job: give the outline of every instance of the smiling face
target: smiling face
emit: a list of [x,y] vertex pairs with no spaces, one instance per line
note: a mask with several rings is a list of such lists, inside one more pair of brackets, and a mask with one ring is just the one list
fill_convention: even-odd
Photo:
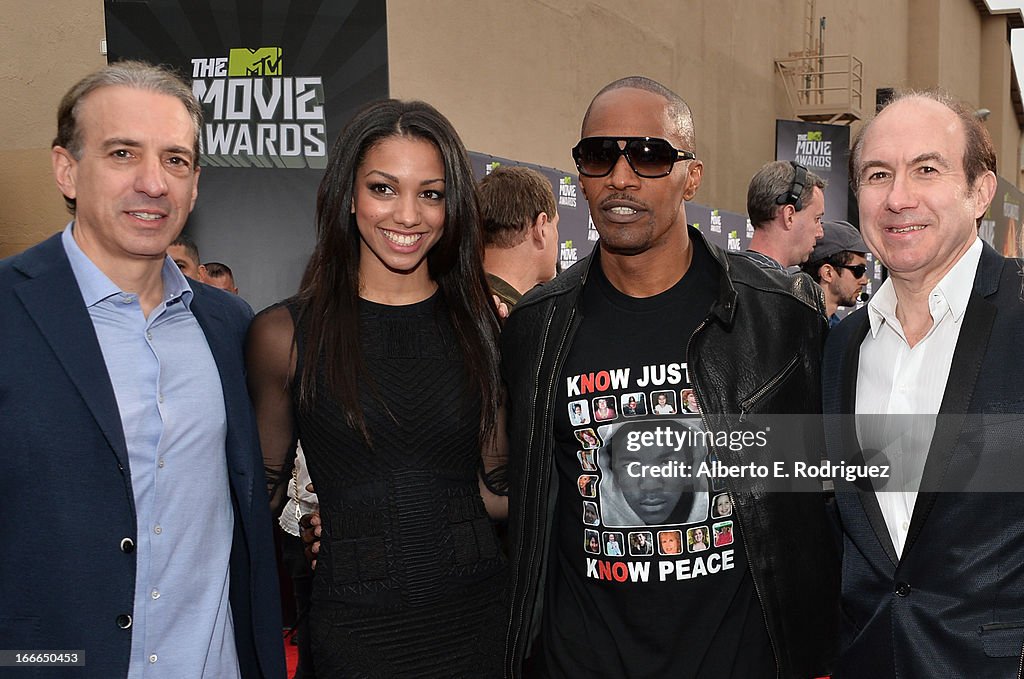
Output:
[[906,281],[930,289],[944,276],[977,238],[976,219],[984,214],[995,191],[996,179],[991,171],[981,173],[972,186],[968,184],[964,170],[966,136],[963,123],[951,109],[931,99],[912,97],[892,104],[881,112],[865,133],[857,173],[861,228],[864,239],[872,252],[889,268],[895,282]]
[[[594,224],[601,237],[601,249],[615,255],[632,256],[664,248],[674,256],[678,256],[678,249],[666,247],[681,240],[686,243],[686,216],[683,200],[692,198],[700,184],[703,166],[699,160],[683,161],[675,164],[668,176],[653,179],[638,177],[623,155],[617,161],[611,172],[603,177],[580,177],[580,184],[589,204]],[[661,95],[633,88],[618,88],[604,93],[593,102],[581,136],[652,137],[667,139],[676,149],[692,151],[669,116],[667,102]]]
[[144,261],[161,266],[169,244],[178,236],[196,200],[199,173],[193,153],[195,134],[194,124],[181,101],[172,96],[124,86],[106,86],[89,93],[79,103],[77,118],[81,146],[78,159],[62,146],[53,147],[51,157],[56,181],[63,194],[76,201],[74,236],[84,253],[109,277],[126,263]]
[[681,553],[680,533],[677,531],[659,532],[659,543],[662,554],[677,554]]
[[370,148],[356,171],[352,209],[360,235],[360,282],[363,289],[390,289],[397,285],[428,289],[431,285],[426,258],[430,250],[442,235],[445,225],[445,173],[443,161],[437,147],[429,141],[401,136],[387,138]]
[[715,504],[715,508],[717,516],[726,516],[731,514],[732,508],[731,498],[727,495],[721,495],[716,498]]

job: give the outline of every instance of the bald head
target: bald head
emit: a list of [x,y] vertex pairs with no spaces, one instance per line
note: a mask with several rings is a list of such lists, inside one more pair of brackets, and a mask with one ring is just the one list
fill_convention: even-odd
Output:
[[692,116],[690,109],[684,100],[677,94],[663,85],[649,78],[642,76],[629,76],[612,82],[601,89],[592,100],[583,119],[582,128],[584,136],[593,106],[602,96],[608,92],[625,88],[636,89],[659,95],[666,100],[666,111],[686,149],[696,152],[695,134]]
[[984,124],[975,116],[972,108],[967,103],[953,97],[944,91],[933,89],[929,90],[907,90],[899,92],[874,118],[862,127],[856,138],[850,155],[849,166],[850,181],[855,194],[860,190],[860,172],[862,168],[864,142],[875,122],[892,107],[898,108],[913,100],[921,100],[935,102],[952,111],[962,124],[965,135],[965,148],[963,160],[963,168],[969,185],[973,185],[976,179],[986,171],[997,174],[996,154],[990,135]]

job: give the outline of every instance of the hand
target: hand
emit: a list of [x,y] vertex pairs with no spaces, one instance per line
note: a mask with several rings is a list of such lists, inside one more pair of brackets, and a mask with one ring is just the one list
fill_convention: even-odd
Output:
[[304,545],[304,552],[307,559],[310,563],[312,569],[316,569],[317,557],[320,548],[321,524],[321,519],[319,511],[314,511],[313,513],[304,515],[299,519],[300,535]]
[[496,295],[492,295],[493,301],[498,312],[499,318],[503,320],[509,316],[510,311],[508,305],[500,300],[500,298]]

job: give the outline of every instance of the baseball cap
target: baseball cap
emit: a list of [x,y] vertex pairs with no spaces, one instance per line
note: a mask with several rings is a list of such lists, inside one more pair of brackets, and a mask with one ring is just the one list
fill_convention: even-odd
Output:
[[840,252],[847,251],[862,254],[866,254],[870,252],[856,227],[847,222],[838,220],[823,222],[822,226],[824,235],[817,243],[809,258],[813,262],[820,261]]

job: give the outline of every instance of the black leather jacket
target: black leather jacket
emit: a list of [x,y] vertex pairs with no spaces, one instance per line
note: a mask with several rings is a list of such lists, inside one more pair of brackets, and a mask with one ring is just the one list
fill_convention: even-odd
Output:
[[[807,276],[765,271],[746,258],[729,255],[712,244],[706,244],[721,272],[720,297],[689,340],[686,355],[691,377],[708,429],[727,430],[726,417],[749,413],[820,413],[820,363],[826,323],[821,292]],[[526,294],[510,317],[502,335],[503,371],[509,395],[510,479],[511,597],[504,671],[507,677],[521,677],[539,630],[557,482],[552,450],[555,385],[580,322],[580,293],[597,256],[591,255],[551,282]],[[839,561],[823,494],[767,492],[765,479],[745,479],[728,484],[776,660],[779,677],[807,678],[828,675],[834,655],[837,623]],[[764,450],[757,459],[718,448],[719,459],[726,464],[771,463],[771,450]],[[814,447],[821,441],[820,432],[811,432]],[[704,238],[691,227],[690,238]]]

